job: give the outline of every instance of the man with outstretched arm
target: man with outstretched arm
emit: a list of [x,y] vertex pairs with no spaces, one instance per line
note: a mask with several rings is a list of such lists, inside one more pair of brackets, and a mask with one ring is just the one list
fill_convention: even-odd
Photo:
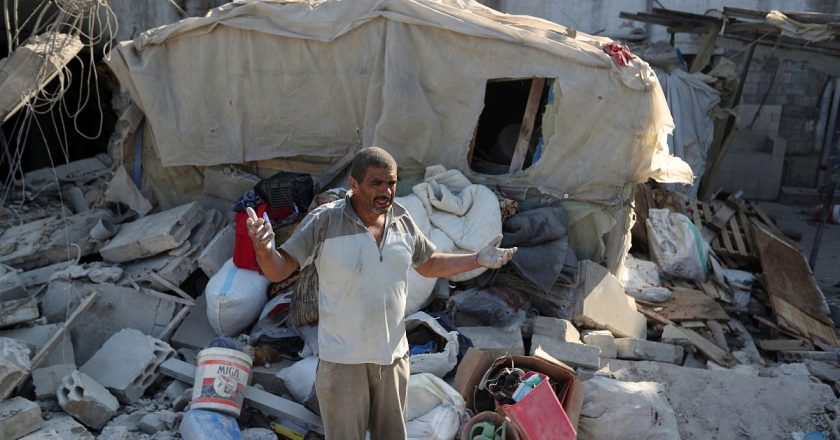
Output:
[[273,244],[275,237],[270,225],[249,210],[248,230],[255,247],[258,264],[266,277],[275,282],[286,279],[302,265],[315,264],[319,279],[318,307],[319,313],[319,363],[316,375],[316,389],[327,440],[364,440],[366,431],[370,430],[373,440],[397,440],[406,438],[404,415],[409,371],[408,348],[404,323],[406,300],[406,282],[409,266],[425,277],[445,278],[481,267],[496,269],[507,263],[517,250],[497,248],[501,235],[476,253],[450,254],[435,252],[435,247],[419,229],[405,209],[394,201],[397,179],[397,163],[389,153],[377,146],[359,150],[351,165],[349,184],[351,189],[344,199],[318,207],[305,217],[297,231],[275,251]]

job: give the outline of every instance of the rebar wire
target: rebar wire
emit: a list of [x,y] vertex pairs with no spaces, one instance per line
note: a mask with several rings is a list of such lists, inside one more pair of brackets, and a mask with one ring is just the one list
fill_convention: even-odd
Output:
[[[57,74],[58,86],[53,89],[46,86],[40,88],[33,97],[27,100],[12,130],[8,147],[14,151],[5,153],[11,160],[9,173],[0,192],[0,202],[7,201],[17,179],[23,185],[21,207],[25,200],[26,189],[21,162],[26,142],[30,134],[33,120],[39,115],[50,114],[50,120],[57,137],[57,143],[64,163],[70,162],[69,137],[63,116],[73,119],[73,129],[85,139],[96,139],[102,135],[104,118],[99,87],[99,77],[95,65],[94,47],[102,43],[106,60],[118,32],[118,21],[115,13],[106,0],[49,0],[36,7],[23,23],[19,23],[16,0],[10,10],[8,0],[3,0],[4,21],[7,25],[7,36],[10,53],[16,48],[27,25],[35,18],[33,29],[23,43],[41,38],[49,54],[58,51],[78,37],[88,49],[89,59],[76,56],[82,67],[80,91],[73,110],[64,97],[74,79],[68,64],[62,67]],[[94,97],[99,118],[95,133],[84,133],[79,125],[80,115]],[[45,83],[55,69],[45,60],[34,77],[38,84]],[[35,120],[36,128],[45,139],[45,133],[39,122]],[[51,152],[47,151],[51,167],[55,167]],[[56,178],[55,185],[60,189],[60,182]],[[60,34],[70,34],[69,39]]]

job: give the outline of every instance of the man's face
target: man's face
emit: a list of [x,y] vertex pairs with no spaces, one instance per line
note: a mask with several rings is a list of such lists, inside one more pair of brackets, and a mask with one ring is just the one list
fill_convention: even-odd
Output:
[[380,214],[385,214],[392,204],[396,193],[397,173],[396,168],[386,167],[368,166],[361,183],[351,176],[349,181],[359,208],[367,213]]

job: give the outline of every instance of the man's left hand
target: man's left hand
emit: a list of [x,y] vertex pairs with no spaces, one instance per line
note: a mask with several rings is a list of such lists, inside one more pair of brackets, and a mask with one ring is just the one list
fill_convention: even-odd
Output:
[[503,235],[499,234],[489,243],[478,251],[476,261],[480,266],[491,269],[498,269],[505,265],[511,259],[518,249],[517,247],[509,248],[499,248],[498,246],[502,240]]

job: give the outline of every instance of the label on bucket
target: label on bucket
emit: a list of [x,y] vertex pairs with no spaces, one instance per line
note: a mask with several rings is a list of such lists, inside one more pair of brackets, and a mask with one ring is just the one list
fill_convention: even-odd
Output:
[[244,393],[250,374],[250,365],[234,360],[227,360],[215,358],[200,359],[197,366],[195,387],[191,407],[221,410],[238,416],[244,399]]

